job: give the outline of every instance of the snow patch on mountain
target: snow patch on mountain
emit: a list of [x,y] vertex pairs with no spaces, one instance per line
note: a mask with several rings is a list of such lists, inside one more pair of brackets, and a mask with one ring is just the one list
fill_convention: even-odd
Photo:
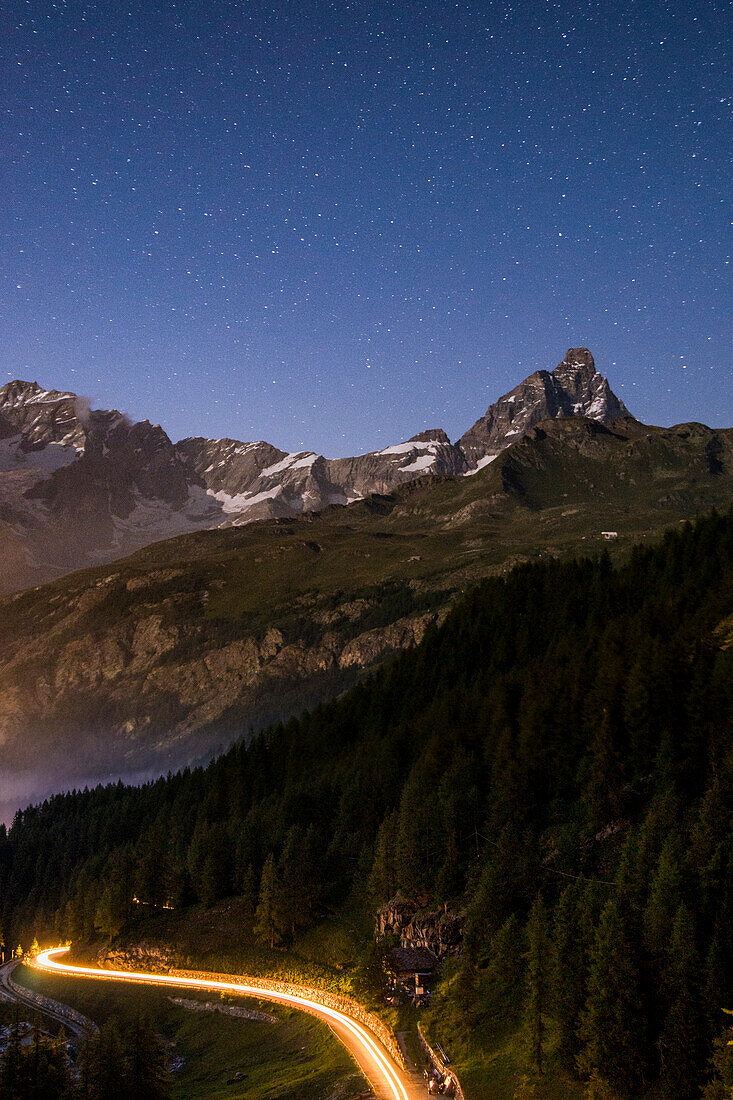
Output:
[[474,475],[494,461],[499,455],[487,455],[477,461],[476,466],[465,471],[462,476],[466,477]]
[[435,455],[433,454],[418,456],[413,462],[400,468],[402,473],[411,472],[419,472],[427,470],[433,467],[435,463]]
[[243,493],[232,496],[222,491],[208,494],[221,503],[223,512],[229,514],[245,511],[266,500],[271,500],[280,495],[282,491],[282,485],[278,485],[268,490],[255,493]]
[[303,468],[311,465],[317,456],[311,452],[297,452],[299,453],[288,454],[281,460],[274,464],[269,466],[261,471],[261,476],[266,477],[270,477],[283,472],[291,468]]
[[31,469],[37,471],[41,476],[46,477],[76,460],[80,452],[80,448],[62,441],[49,443],[40,449],[27,450],[22,448],[22,435],[0,440],[0,472],[8,472],[20,469]]
[[310,468],[319,456],[314,453],[308,453],[305,457],[301,458],[292,465],[292,469],[305,469]]
[[388,447],[378,452],[379,455],[389,455],[406,454],[416,450],[434,450],[436,445],[431,441],[409,441]]

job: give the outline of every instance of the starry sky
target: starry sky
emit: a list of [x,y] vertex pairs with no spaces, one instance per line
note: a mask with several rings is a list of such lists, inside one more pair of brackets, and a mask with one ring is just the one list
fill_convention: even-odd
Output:
[[173,439],[192,434],[268,440],[289,450],[312,449],[334,456],[376,449],[435,425],[457,438],[494,399],[539,367],[553,368],[570,345],[588,345],[619,396],[643,421],[666,424],[694,419],[717,425],[733,424],[729,210],[730,84],[725,62],[726,4],[717,0],[625,0],[470,2],[280,0],[5,0],[0,9],[0,179],[0,382],[17,377],[84,394],[97,404],[161,423]]

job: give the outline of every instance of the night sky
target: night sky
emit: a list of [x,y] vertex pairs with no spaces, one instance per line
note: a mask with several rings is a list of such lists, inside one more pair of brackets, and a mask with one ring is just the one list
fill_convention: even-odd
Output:
[[494,3],[153,0],[5,0],[1,8],[1,380],[20,377],[85,394],[99,404],[162,423],[173,439],[190,434],[269,440],[290,450],[315,449],[332,456],[378,448],[438,424],[455,439],[497,397],[538,367],[553,368],[569,345],[587,344],[618,394],[638,417],[657,424],[695,419],[718,425],[733,424],[728,220],[730,79],[725,64],[725,3],[688,0]]

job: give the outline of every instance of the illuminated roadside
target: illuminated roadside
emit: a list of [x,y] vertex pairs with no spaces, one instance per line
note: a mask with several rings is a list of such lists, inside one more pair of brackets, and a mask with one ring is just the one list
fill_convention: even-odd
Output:
[[[80,966],[57,961],[56,956],[69,950],[65,946],[41,952],[34,963],[41,970],[96,979],[111,980],[148,984],[155,984],[207,990],[215,990],[265,999],[303,1009],[338,1027],[337,1036],[351,1051],[363,1065],[371,1079],[375,1076],[383,1083],[389,1100],[411,1100],[398,1071],[389,1055],[367,1029],[343,1013],[305,997],[269,989],[265,986],[255,986],[213,979],[192,978],[142,972],[122,971]],[[347,1043],[340,1032],[345,1030],[351,1040]]]

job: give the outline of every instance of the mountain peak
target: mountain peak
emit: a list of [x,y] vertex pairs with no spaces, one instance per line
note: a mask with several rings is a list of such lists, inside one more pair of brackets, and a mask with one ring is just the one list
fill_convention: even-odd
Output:
[[563,360],[552,372],[555,377],[559,379],[569,376],[581,376],[585,379],[592,379],[597,373],[593,356],[587,347],[577,347],[568,349]]
[[76,395],[66,391],[46,390],[37,383],[16,379],[0,387],[0,407],[11,408],[30,403],[52,403],[77,399]]
[[445,444],[450,444],[450,440],[446,432],[442,429],[438,428],[424,430],[409,438],[408,442],[437,442]]
[[[627,414],[585,347],[572,347],[554,370],[539,370],[496,401],[456,445],[440,428],[427,428],[410,439],[367,454],[330,460],[309,451],[288,453],[264,442],[191,438],[174,445],[161,427],[145,421],[134,423],[116,410],[90,410],[89,401],[72,393],[45,389],[36,382],[16,380],[0,388],[0,504],[12,501],[12,529],[0,519],[0,539],[25,540],[29,548],[22,576],[28,584],[93,561],[111,560],[157,540],[185,532],[319,511],[332,504],[347,504],[427,476],[453,477],[478,472],[502,450],[521,440],[540,420],[586,417],[601,423]],[[8,583],[0,574],[0,589],[25,583],[18,572]]]
[[612,391],[606,378],[597,372],[593,356],[586,347],[569,348],[564,358],[552,372],[538,370],[489,407],[487,411],[457,443],[464,456],[470,471],[478,469],[479,465],[522,437],[541,420],[563,417],[586,417],[604,423],[619,416],[628,415],[628,410]]
[[44,446],[50,443],[63,443],[81,450],[84,446],[84,434],[82,423],[88,404],[70,392],[44,389],[38,383],[16,379],[0,388],[0,415],[3,421],[3,437],[20,434],[23,448]]

